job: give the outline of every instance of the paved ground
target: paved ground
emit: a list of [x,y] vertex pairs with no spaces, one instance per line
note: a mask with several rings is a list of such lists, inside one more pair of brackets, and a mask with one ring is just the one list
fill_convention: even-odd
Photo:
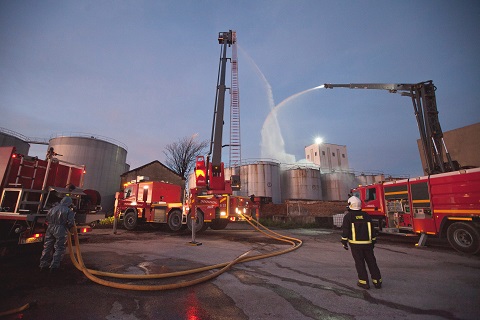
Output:
[[[111,288],[94,283],[77,270],[66,255],[60,275],[41,274],[37,269],[39,252],[31,250],[0,260],[0,312],[35,301],[35,305],[24,311],[4,318],[11,319],[276,319],[477,319],[480,312],[480,257],[463,255],[452,250],[442,241],[430,241],[428,248],[415,248],[413,239],[384,236],[380,238],[375,250],[384,281],[383,289],[362,290],[356,286],[356,274],[350,252],[344,251],[339,241],[339,231],[323,229],[299,229],[277,232],[304,240],[303,245],[295,251],[279,256],[235,265],[232,269],[212,280],[190,287],[166,291],[133,291]],[[83,238],[80,248],[88,268],[113,272],[137,274],[170,272],[230,261],[240,254],[249,250],[254,254],[271,252],[289,247],[244,226],[236,225],[220,231],[209,230],[195,239],[203,244],[199,246],[187,245],[191,238],[189,233],[176,234],[161,230],[145,230],[130,232],[120,229],[115,236],[110,229],[97,229],[87,238]],[[197,278],[210,272],[184,278],[140,281],[142,285],[174,283]],[[118,280],[124,283],[139,283],[129,280]]]

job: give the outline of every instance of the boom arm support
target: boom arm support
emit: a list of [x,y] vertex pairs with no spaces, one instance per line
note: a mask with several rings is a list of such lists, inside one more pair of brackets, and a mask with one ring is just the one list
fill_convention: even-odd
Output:
[[[218,36],[218,40],[221,47],[219,69],[218,73],[216,93],[210,146],[205,165],[203,157],[197,157],[196,169],[197,175],[197,187],[200,186],[199,177],[204,177],[205,180],[200,179],[201,183],[201,187],[206,187],[209,191],[214,193],[231,194],[232,190],[230,180],[225,180],[224,171],[224,165],[221,160],[222,152],[222,145],[224,121],[225,95],[227,88],[225,84],[226,79],[227,57],[227,47],[236,43],[236,33],[231,30],[227,32],[220,32]],[[202,172],[206,172],[204,176]]]
[[224,112],[226,87],[225,83],[226,79],[226,66],[228,58],[226,56],[228,46],[232,45],[235,41],[235,33],[231,30],[228,32],[220,32],[218,38],[219,44],[222,44],[220,63],[217,84],[217,89],[212,129],[212,134],[209,155],[212,154],[212,166],[219,166],[221,162],[223,132]]
[[[451,171],[458,170],[459,166],[457,162],[452,160],[444,142],[443,135],[439,120],[435,94],[436,89],[431,80],[415,84],[384,84],[376,83],[366,84],[325,84],[324,88],[376,89],[387,90],[391,93],[399,93],[403,96],[407,96],[411,97],[416,118],[427,166],[426,171],[427,174],[432,174]],[[447,158],[447,163],[444,163],[443,151]]]
[[324,84],[324,87],[332,89],[333,88],[339,88],[362,89],[376,89],[387,90],[392,93],[397,93],[397,91],[410,91],[411,86],[414,86],[411,84],[391,84],[371,83],[369,84]]

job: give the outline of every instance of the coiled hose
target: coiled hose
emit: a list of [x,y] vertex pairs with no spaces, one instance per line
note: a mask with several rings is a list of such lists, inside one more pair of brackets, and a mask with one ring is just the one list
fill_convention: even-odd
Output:
[[[285,236],[268,229],[257,221],[250,217],[243,216],[250,225],[263,234],[278,241],[290,243],[292,246],[287,249],[275,251],[267,254],[261,254],[252,256],[248,256],[251,252],[251,250],[244,253],[231,261],[208,266],[181,271],[168,273],[139,275],[112,273],[89,269],[85,266],[80,249],[78,234],[74,226],[73,236],[75,244],[75,251],[73,248],[71,236],[68,237],[68,242],[70,257],[75,267],[84,273],[84,275],[95,283],[114,288],[130,290],[152,291],[159,290],[171,290],[190,286],[210,280],[220,275],[229,269],[235,264],[241,262],[245,262],[267,258],[287,253],[297,249],[303,244],[300,239]],[[103,279],[98,277],[105,277],[123,279],[162,279],[183,276],[206,271],[214,269],[220,269],[212,273],[196,279],[169,284],[149,285],[125,284]],[[263,231],[258,227],[263,227]]]

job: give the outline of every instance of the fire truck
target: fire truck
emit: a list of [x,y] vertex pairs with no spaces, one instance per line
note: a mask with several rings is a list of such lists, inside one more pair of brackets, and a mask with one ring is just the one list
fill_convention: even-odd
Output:
[[[352,190],[353,194],[361,199],[363,210],[372,216],[372,219],[380,231],[404,234],[416,233],[421,235],[431,235],[446,238],[453,248],[461,252],[474,254],[480,252],[480,168],[475,168],[407,179],[386,182],[365,186],[360,186]],[[425,236],[420,243],[426,240]]]
[[[209,151],[206,157],[197,155],[195,169],[195,187],[190,189],[190,193],[187,217],[187,225],[192,231],[192,220],[195,220],[196,226],[195,230],[200,231],[210,228],[216,230],[225,228],[229,222],[241,220],[243,216],[250,216],[258,210],[259,206],[253,197],[242,197],[233,195],[233,191],[240,190],[240,179],[238,175],[231,175],[230,179],[225,178],[224,164],[221,159],[223,145],[222,141],[223,137],[225,95],[227,88],[225,84],[227,65],[227,61],[236,60],[227,58],[227,48],[232,47],[234,56],[236,48],[236,31],[229,30],[228,32],[219,32],[218,41],[221,46],[220,61],[217,83],[217,87]],[[236,61],[232,66],[232,79],[236,79]],[[234,146],[230,145],[228,147],[241,148],[238,144]]]
[[186,217],[183,213],[182,194],[182,190],[181,186],[162,181],[140,181],[146,178],[143,177],[124,185],[124,190],[116,194],[115,212],[127,230],[134,230],[139,223],[144,223],[167,224],[172,231],[180,231],[186,224]]
[[[207,188],[207,177],[208,175],[205,163],[205,158],[198,155],[195,170],[195,187],[190,189],[190,195],[186,209],[188,227],[191,231],[191,210],[193,210],[193,204],[195,204],[196,210],[196,230],[203,231],[209,227],[213,230],[220,230],[225,228],[231,222],[243,221],[245,217],[256,216],[260,206],[260,199],[253,196],[248,197],[244,197],[232,195],[233,190],[239,188],[239,180],[238,176],[232,176],[230,180],[223,178],[224,171],[222,162],[220,172],[221,178],[217,179],[221,185],[220,189]],[[212,170],[209,174],[212,175]]]
[[[181,186],[162,181],[148,181],[146,177],[138,177],[137,179],[124,185],[123,192],[117,192],[116,196],[115,211],[117,216],[127,230],[135,230],[139,224],[149,223],[156,224],[166,224],[171,231],[179,231],[187,228],[187,217],[190,209],[189,200],[182,202],[182,190]],[[249,215],[252,209],[251,205],[252,201],[248,198],[236,197],[228,195],[199,195],[197,198],[197,225],[198,231],[204,231],[209,227],[214,230],[222,229],[226,227],[229,221],[239,221],[243,219],[240,213]]]
[[458,251],[471,254],[480,253],[480,168],[461,168],[457,161],[452,160],[445,143],[439,121],[435,93],[436,88],[431,81],[414,84],[325,84],[325,88],[332,88],[339,87],[357,89],[381,89],[411,97],[426,161],[425,176],[386,182],[382,182],[353,189],[352,193],[361,199],[363,210],[370,214],[378,229],[384,232],[391,232],[399,234],[420,234],[418,245],[423,246],[430,235],[448,239],[451,246]]
[[123,192],[117,193],[115,213],[123,222],[124,227],[129,230],[136,228],[139,222],[161,223],[166,224],[173,231],[181,230],[186,225],[192,231],[192,220],[195,220],[195,232],[200,232],[205,230],[209,227],[214,230],[224,229],[229,222],[242,220],[244,216],[255,214],[259,207],[258,201],[253,197],[241,197],[232,195],[233,191],[240,189],[239,175],[232,175],[230,179],[225,178],[224,164],[221,160],[225,93],[227,89],[225,85],[227,57],[227,48],[236,44],[236,33],[231,30],[227,32],[219,32],[218,41],[222,45],[214,113],[210,150],[207,157],[201,156],[196,157],[195,174],[195,187],[190,187],[189,195],[183,197],[184,203],[182,205],[182,194],[180,186],[158,181],[150,182],[134,182],[125,186]]
[[[0,245],[12,243],[23,244],[39,243],[43,242],[46,228],[45,224],[46,214],[51,207],[60,202],[62,198],[68,195],[72,198],[76,213],[76,222],[80,224],[85,222],[86,215],[92,204],[90,196],[82,190],[85,167],[61,161],[52,155],[45,160],[16,153],[15,147],[0,147]],[[92,230],[87,227],[77,227],[81,234]]]

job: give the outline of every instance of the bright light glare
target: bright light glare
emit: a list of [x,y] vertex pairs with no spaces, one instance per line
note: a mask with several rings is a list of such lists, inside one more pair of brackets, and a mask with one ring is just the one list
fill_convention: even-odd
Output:
[[315,143],[318,144],[322,144],[323,143],[323,139],[320,137],[316,137],[315,139]]

